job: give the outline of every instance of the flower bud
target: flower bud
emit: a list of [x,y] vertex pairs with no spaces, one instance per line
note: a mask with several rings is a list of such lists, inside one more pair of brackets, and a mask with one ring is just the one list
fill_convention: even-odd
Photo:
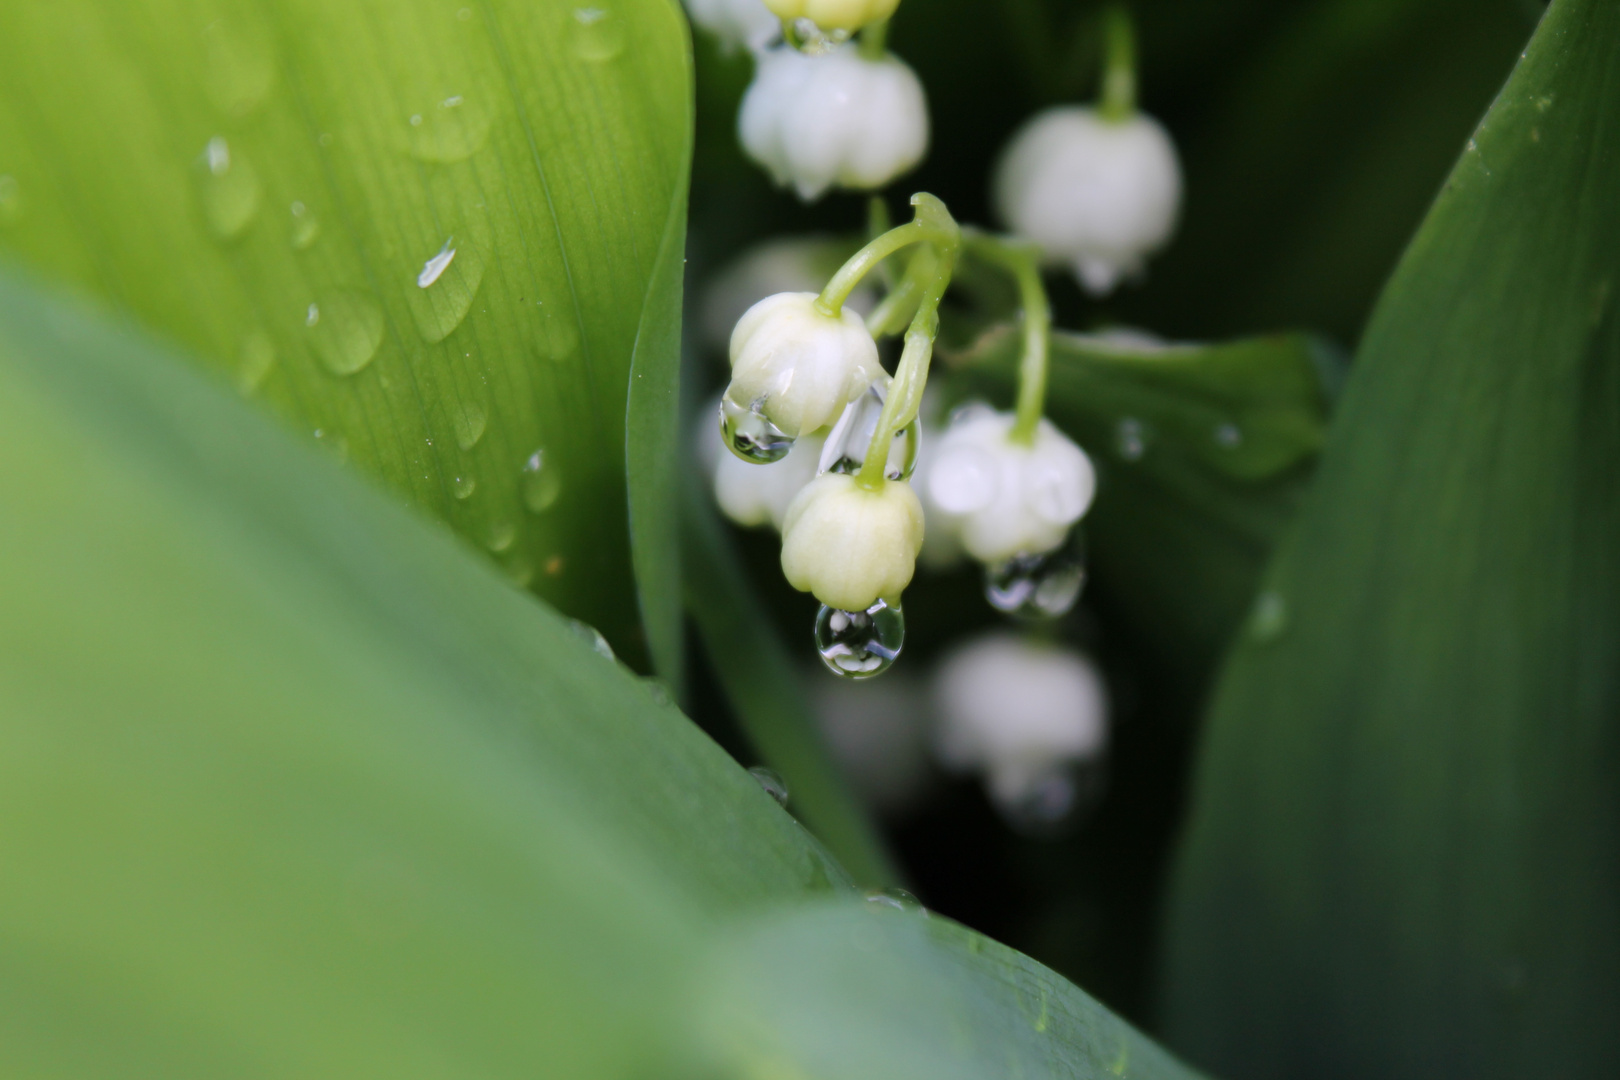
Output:
[[926,476],[922,478],[930,527],[949,529],[969,555],[992,566],[1018,556],[1038,555],[1061,547],[1072,528],[1089,507],[1095,491],[1095,473],[1085,453],[1045,418],[1038,423],[1033,441],[1027,445],[1010,439],[1015,417],[978,404],[958,412],[931,452]]
[[1006,811],[1036,811],[1050,820],[1073,804],[1073,790],[1061,806],[1032,806],[1036,799],[1050,799],[1049,785],[1075,765],[1099,757],[1106,747],[1108,731],[1106,690],[1099,674],[1085,656],[1064,647],[1029,641],[1009,633],[996,631],[957,648],[942,660],[933,684],[936,715],[935,750],[943,765],[959,771],[983,771],[992,799]]
[[890,17],[898,6],[899,0],[765,0],[766,5],[779,19],[787,21],[808,18],[824,31],[854,32],[873,22]]
[[684,0],[692,22],[715,35],[729,51],[742,45],[754,51],[764,48],[781,30],[781,19],[771,11],[762,0]]
[[1040,245],[1050,262],[1070,265],[1083,286],[1094,295],[1107,295],[1122,277],[1139,272],[1146,257],[1167,242],[1176,224],[1181,194],[1181,176],[1176,152],[1168,135],[1155,120],[1139,112],[1120,120],[1107,119],[1089,107],[1058,107],[1038,114],[1018,131],[1001,157],[994,177],[994,200],[999,216],[1012,231]]
[[837,316],[828,316],[816,307],[816,293],[780,293],[758,302],[738,321],[730,341],[732,380],[726,395],[740,405],[752,408],[791,439],[833,423],[847,404],[865,391],[876,378],[885,377],[874,341],[858,314],[846,308]]
[[879,189],[920,162],[928,143],[928,114],[920,81],[908,66],[891,54],[877,60],[863,58],[854,45],[844,45],[813,56],[785,46],[763,53],[739,113],[739,137],[745,151],[782,185],[792,184],[804,201],[815,200],[832,184],[859,190]]
[[[737,524],[750,527],[768,524],[780,529],[788,507],[801,490],[815,478],[825,438],[817,434],[798,439],[785,458],[773,463],[757,464],[746,461],[731,453],[719,452],[713,466],[715,500],[724,514]],[[718,445],[713,425],[705,425],[705,436]]]
[[829,473],[819,476],[799,493],[787,510],[782,527],[783,543],[781,562],[785,577],[796,589],[809,592],[829,607],[846,611],[864,611],[881,599],[894,603],[911,580],[924,532],[922,507],[908,483],[886,480],[876,489],[863,488],[852,475]]

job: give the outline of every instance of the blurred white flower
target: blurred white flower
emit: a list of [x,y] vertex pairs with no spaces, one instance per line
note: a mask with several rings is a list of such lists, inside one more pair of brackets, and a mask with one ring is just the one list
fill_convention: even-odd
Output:
[[739,525],[752,527],[769,524],[780,530],[788,507],[801,490],[815,478],[825,436],[820,433],[800,437],[783,460],[766,464],[755,464],[723,451],[720,436],[711,422],[703,425],[703,435],[716,450],[711,465],[716,502],[727,517]]
[[754,304],[737,323],[730,341],[732,380],[725,395],[739,407],[753,410],[792,440],[837,421],[846,405],[866,391],[875,379],[887,377],[879,362],[876,344],[859,315],[846,307],[838,316],[828,316],[816,307],[817,293],[779,293]]
[[779,185],[792,184],[803,200],[814,200],[834,184],[857,190],[877,190],[919,163],[928,145],[928,114],[922,86],[912,69],[890,53],[877,61],[862,57],[856,46],[846,44],[813,56],[784,45],[761,54],[754,80],[744,96],[739,116],[739,138],[746,153],[768,170]]
[[919,477],[930,530],[948,531],[969,555],[991,566],[1019,556],[1038,555],[1062,547],[1071,529],[1089,507],[1095,492],[1095,473],[1085,452],[1047,420],[1040,420],[1031,443],[1014,442],[1010,437],[1016,417],[979,404],[959,409],[942,435],[932,441],[926,474]]
[[[706,342],[716,349],[726,348],[736,323],[756,302],[777,293],[819,292],[855,247],[830,236],[800,236],[768,240],[745,251],[712,276],[704,289],[699,322]],[[843,307],[865,317],[876,303],[876,292],[870,281],[864,281],[846,300]]]
[[742,46],[755,51],[762,49],[781,32],[781,20],[760,0],[685,0],[692,22],[713,34],[730,50]]
[[1049,261],[1070,266],[1086,289],[1097,296],[1109,293],[1121,278],[1138,272],[1147,257],[1168,242],[1176,224],[1183,185],[1174,144],[1159,123],[1139,111],[1122,120],[1109,120],[1088,106],[1050,108],[1031,119],[1013,136],[995,171],[993,195],[998,214],[1010,230],[1040,245]]
[[871,23],[892,16],[900,0],[764,0],[770,10],[782,20],[809,19],[824,31],[854,32]]
[[1108,741],[1107,697],[1103,681],[1090,661],[1076,651],[1057,645],[1031,641],[1007,632],[993,632],[954,649],[942,659],[934,679],[935,750],[943,765],[955,771],[982,772],[990,797],[1009,818],[1020,824],[1049,824],[1064,817],[1076,802],[1075,767],[1101,757]]
[[[933,572],[944,572],[956,566],[963,559],[964,553],[953,521],[949,521],[932,502],[928,489],[932,466],[937,458],[945,428],[924,420],[921,424],[919,449],[913,481],[924,509],[926,527],[924,541],[919,557],[921,564]],[[926,416],[933,415],[926,400],[921,415]],[[928,391],[935,389],[931,384]]]
[[864,611],[881,599],[893,604],[910,582],[923,537],[923,512],[909,484],[902,481],[886,481],[876,490],[861,486],[852,475],[826,472],[802,489],[788,508],[782,525],[783,543],[781,563],[785,577],[794,588],[810,593],[828,607],[845,611]]

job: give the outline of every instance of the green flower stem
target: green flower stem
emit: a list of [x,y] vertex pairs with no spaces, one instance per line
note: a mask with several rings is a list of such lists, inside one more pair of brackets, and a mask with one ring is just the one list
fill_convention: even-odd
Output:
[[917,211],[913,221],[890,230],[870,242],[854,255],[836,272],[816,301],[817,307],[827,316],[837,316],[842,310],[842,305],[864,277],[885,259],[907,246],[927,242],[938,248],[949,248],[954,253],[960,242],[959,229],[942,202],[930,195],[920,193],[911,200]]
[[899,333],[903,330],[914,314],[926,283],[934,275],[936,259],[931,245],[920,246],[912,258],[904,274],[868,316],[866,321],[867,329],[875,339]]
[[1124,4],[1113,4],[1106,10],[1103,17],[1104,59],[1099,111],[1103,118],[1115,122],[1127,120],[1134,114],[1136,102],[1136,79],[1135,34],[1131,18]]
[[859,53],[862,58],[875,61],[883,59],[886,54],[886,38],[889,20],[883,19],[867,25],[860,34]]
[[1014,279],[1018,289],[1023,316],[1023,349],[1020,363],[1015,422],[1010,435],[1012,442],[1031,444],[1044,409],[1051,327],[1050,306],[1040,273],[1040,253],[1034,246],[972,230],[963,230],[963,245],[966,252],[1006,270]]
[[938,309],[953,273],[961,247],[961,232],[941,201],[931,196],[918,193],[912,201],[917,208],[917,219],[913,224],[927,224],[935,235],[929,239],[933,258],[928,260],[926,278],[919,270],[920,292],[917,309],[907,330],[901,357],[857,480],[862,487],[878,491],[886,481],[888,451],[896,434],[915,419],[919,411],[938,328]]

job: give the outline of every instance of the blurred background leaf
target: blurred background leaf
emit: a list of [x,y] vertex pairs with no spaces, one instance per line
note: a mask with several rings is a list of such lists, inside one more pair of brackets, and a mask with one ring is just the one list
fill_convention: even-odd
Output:
[[1267,591],[1284,618],[1241,642],[1225,671],[1198,770],[1193,818],[1179,861],[1169,927],[1168,1022],[1176,1046],[1232,1077],[1606,1077],[1620,1068],[1620,803],[1614,782],[1620,755],[1620,325],[1612,299],[1620,263],[1620,119],[1620,8],[1595,0],[1556,0],[1504,91],[1477,130],[1377,307],[1310,495],[1267,575]]
[[649,591],[654,649],[666,678],[680,677],[677,596],[673,550],[674,507],[658,469],[672,454],[681,229],[691,134],[689,48],[678,9],[670,0],[624,0],[607,10],[561,2],[369,0],[338,4],[301,0],[74,0],[0,10],[0,250],[109,303],[170,338],[288,421],[486,550],[513,577],[571,614],[594,622],[633,663],[645,665],[649,645],[639,624],[626,498],[626,418],[633,350],[647,402],[629,401],[647,423],[632,444],[643,550],[635,560]]

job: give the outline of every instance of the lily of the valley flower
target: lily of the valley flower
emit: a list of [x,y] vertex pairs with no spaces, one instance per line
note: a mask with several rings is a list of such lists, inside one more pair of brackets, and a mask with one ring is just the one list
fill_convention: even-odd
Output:
[[848,403],[864,392],[876,378],[884,377],[875,343],[858,314],[846,308],[838,315],[824,314],[814,293],[781,293],[764,299],[748,310],[737,324],[730,342],[732,380],[726,396],[739,406],[753,409],[791,439],[834,423]]
[[773,13],[762,0],[685,0],[692,22],[715,35],[730,50],[742,45],[752,50],[762,49],[781,32],[781,18]]
[[769,171],[778,184],[793,186],[803,200],[814,200],[834,184],[856,190],[877,190],[919,163],[928,145],[928,115],[921,83],[911,69],[890,53],[877,60],[864,57],[856,46],[846,44],[814,56],[786,46],[764,52],[739,113],[739,137],[746,152]]
[[853,612],[864,611],[881,599],[894,605],[912,578],[924,531],[923,510],[909,483],[885,480],[875,488],[863,487],[853,475],[826,472],[801,490],[787,510],[782,526],[783,542],[781,563],[785,577],[798,590],[808,592],[830,608]]
[[899,0],[765,0],[766,6],[783,21],[809,19],[824,31],[854,32],[874,22],[890,17],[898,6]]

